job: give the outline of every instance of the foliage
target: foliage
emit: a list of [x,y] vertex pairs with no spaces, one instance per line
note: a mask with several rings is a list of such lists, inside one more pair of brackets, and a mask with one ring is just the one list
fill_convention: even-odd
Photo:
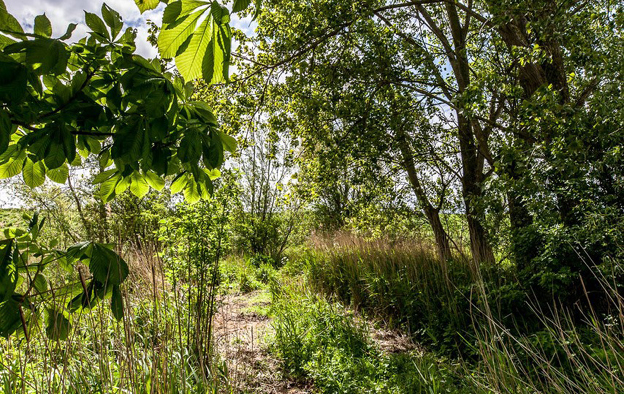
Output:
[[[29,186],[34,187],[42,184],[46,177],[64,184],[68,175],[68,165],[79,165],[82,157],[97,153],[103,172],[96,177],[95,182],[101,184],[99,195],[105,202],[129,188],[138,197],[144,196],[151,187],[160,190],[164,185],[163,176],[177,174],[173,187],[176,191],[184,190],[187,199],[194,201],[207,196],[212,189],[211,172],[223,163],[223,150],[233,150],[236,144],[233,139],[219,132],[215,117],[205,104],[191,99],[192,85],[164,70],[158,61],[149,61],[135,54],[135,33],[130,27],[121,35],[122,24],[120,16],[104,4],[102,11],[105,22],[95,14],[85,13],[86,21],[91,30],[89,37],[72,44],[65,44],[73,29],[58,39],[50,39],[51,31],[39,32],[39,24],[50,25],[45,16],[38,16],[36,34],[24,33],[19,24],[5,22],[1,57],[3,74],[2,143],[0,147],[0,177],[10,177],[21,173]],[[15,21],[2,4],[0,11],[6,21]]]
[[[175,58],[175,62],[178,70],[185,79],[192,80],[201,77],[206,83],[213,84],[228,81],[232,34],[230,26],[230,14],[227,8],[216,1],[179,0],[175,1],[153,0],[134,0],[142,13],[148,10],[157,8],[161,2],[167,4],[163,14],[163,22],[157,41],[160,55],[165,59]],[[232,13],[244,12],[251,4],[251,0],[235,0],[232,9]],[[261,0],[255,0],[256,16],[260,11]]]
[[[54,249],[56,242],[42,243],[38,239],[45,221],[36,214],[29,218],[28,231],[9,228],[5,230],[5,240],[0,241],[0,312],[0,335],[7,337],[17,331],[28,339],[33,333],[37,333],[43,320],[47,337],[54,339],[67,339],[72,326],[71,313],[81,310],[88,310],[96,306],[100,300],[111,298],[111,312],[117,320],[121,320],[124,314],[123,302],[119,287],[128,275],[128,264],[105,244],[86,242],[72,246],[65,251]],[[67,283],[57,286],[44,275],[49,266],[61,267],[69,273],[78,271],[80,281]],[[92,278],[88,281],[80,267],[76,268],[79,262],[88,267]]]
[[[372,1],[362,5],[347,1],[318,0],[304,3],[277,0],[269,2],[258,20],[257,35],[246,40],[245,55],[254,59],[241,78],[263,92],[262,99],[279,104],[274,111],[288,133],[299,138],[307,154],[300,167],[313,169],[304,186],[317,192],[319,202],[329,197],[341,203],[340,189],[359,184],[332,180],[339,172],[382,181],[389,172],[389,182],[401,186],[405,176],[415,198],[413,205],[421,210],[435,238],[439,255],[446,260],[452,255],[447,226],[441,220],[441,214],[463,214],[470,235],[471,253],[476,263],[507,259],[521,270],[522,282],[537,292],[556,292],[570,304],[580,297],[579,275],[592,279],[571,245],[582,247],[596,264],[619,253],[621,242],[618,223],[622,222],[621,154],[617,141],[622,140],[622,100],[609,99],[620,96],[622,47],[613,44],[621,41],[622,7],[616,2],[545,2],[481,1],[465,3],[434,1],[425,3]],[[563,275],[563,281],[547,279]],[[393,194],[392,188],[377,193]]]
[[283,364],[284,372],[294,377],[313,379],[315,387],[322,393],[411,393],[474,392],[474,389],[462,391],[465,384],[460,383],[455,370],[438,366],[435,359],[418,353],[388,354],[382,352],[370,341],[368,331],[369,327],[349,313],[343,310],[340,304],[334,304],[312,294],[287,288],[274,288],[272,310],[275,316],[273,324],[276,331],[273,345]]

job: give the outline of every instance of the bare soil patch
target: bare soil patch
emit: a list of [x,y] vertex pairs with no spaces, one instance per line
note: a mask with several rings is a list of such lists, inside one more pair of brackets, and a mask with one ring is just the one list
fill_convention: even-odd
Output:
[[226,294],[221,300],[219,309],[215,316],[215,341],[219,353],[226,363],[231,384],[236,393],[255,393],[270,394],[281,393],[298,394],[311,393],[312,389],[301,383],[284,379],[280,369],[279,361],[274,358],[267,349],[267,336],[272,335],[271,319],[258,311],[269,304],[267,290],[258,290],[245,294]]

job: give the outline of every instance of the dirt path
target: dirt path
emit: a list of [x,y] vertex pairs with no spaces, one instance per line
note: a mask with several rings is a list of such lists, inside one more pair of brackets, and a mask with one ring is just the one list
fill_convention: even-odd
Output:
[[[279,361],[267,350],[269,337],[273,334],[271,319],[267,316],[270,307],[271,297],[267,289],[254,291],[246,294],[228,294],[222,297],[218,312],[215,316],[215,339],[218,351],[227,364],[229,377],[235,393],[250,393],[273,394],[277,393],[300,394],[313,392],[309,385],[285,379],[280,370]],[[401,353],[417,349],[417,345],[406,335],[394,330],[376,329],[371,328],[370,337],[384,353]]]
[[296,394],[311,393],[312,391],[301,384],[284,379],[280,371],[279,363],[267,350],[267,336],[272,335],[272,327],[266,313],[270,304],[270,295],[267,290],[259,290],[246,294],[230,294],[223,296],[218,312],[215,316],[215,338],[218,351],[226,362],[231,383],[236,393],[261,393],[266,394],[283,393]]

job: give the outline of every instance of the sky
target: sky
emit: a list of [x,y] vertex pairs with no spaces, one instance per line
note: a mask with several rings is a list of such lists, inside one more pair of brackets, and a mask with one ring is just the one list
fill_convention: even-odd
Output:
[[[77,23],[78,26],[72,35],[72,39],[76,40],[85,36],[88,30],[84,22],[84,10],[101,15],[102,0],[4,0],[9,13],[16,17],[26,31],[32,31],[35,16],[45,13],[52,24],[54,38],[63,35],[69,23]],[[150,59],[157,55],[157,50],[146,41],[148,34],[147,20],[151,20],[160,26],[165,5],[161,3],[157,9],[140,14],[134,0],[106,0],[105,3],[121,15],[126,26],[131,26],[137,29],[137,53]],[[242,30],[247,34],[252,34],[254,26],[250,18],[240,19],[233,15],[231,25]]]
[[[4,0],[6,6],[9,13],[16,17],[25,30],[32,32],[35,16],[45,13],[52,25],[53,37],[58,37],[64,34],[69,23],[78,23],[70,41],[75,41],[85,36],[88,30],[84,22],[84,11],[101,15],[102,0]],[[151,20],[160,26],[165,5],[161,3],[157,9],[141,14],[133,0],[105,0],[106,4],[120,14],[126,26],[131,26],[137,30],[136,44],[137,48],[136,52],[147,58],[157,57],[157,49],[147,42],[148,32],[147,20]],[[20,206],[19,201],[15,201],[10,192],[13,186],[4,182],[0,182],[0,207]],[[251,22],[251,18],[240,19],[234,14],[230,25],[243,31],[248,35],[252,34],[256,24]],[[237,45],[233,43],[233,51]]]
[[[32,31],[35,16],[45,13],[52,24],[53,37],[57,37],[65,33],[67,26],[71,23],[79,23],[72,36],[73,40],[86,36],[87,28],[84,22],[84,10],[101,15],[102,0],[4,0],[9,13],[16,17],[26,31]],[[152,20],[160,26],[164,4],[160,5],[156,10],[148,11],[141,15],[133,0],[107,0],[106,4],[116,11],[122,16],[124,23],[137,29],[137,53],[149,58],[156,56],[157,52],[146,40],[148,34],[146,20]]]

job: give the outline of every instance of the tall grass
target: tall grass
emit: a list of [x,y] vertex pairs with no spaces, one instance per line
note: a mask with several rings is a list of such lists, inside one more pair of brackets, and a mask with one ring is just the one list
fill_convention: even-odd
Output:
[[[0,393],[185,393],[228,392],[227,374],[217,354],[204,354],[191,344],[197,336],[210,340],[205,330],[197,332],[197,303],[199,290],[196,285],[179,281],[174,288],[166,279],[161,260],[150,253],[145,256],[135,251],[129,260],[132,276],[123,287],[124,317],[122,322],[115,321],[104,302],[90,310],[85,310],[72,317],[72,329],[66,341],[49,340],[41,325],[33,325],[29,340],[22,338],[0,339]],[[65,306],[69,299],[55,298],[52,302]]]
[[[389,242],[382,240],[368,241],[344,234],[330,241],[314,239],[314,247],[307,253],[309,281],[316,289],[373,316],[383,319],[392,327],[400,327],[415,335],[422,341],[434,343],[452,353],[463,340],[459,334],[461,329],[470,323],[469,316],[462,312],[470,306],[470,292],[474,282],[471,265],[459,259],[443,263],[438,262],[434,249],[428,244],[414,239]],[[423,327],[431,328],[423,331]]]
[[[563,305],[556,299],[533,294],[515,279],[513,266],[483,266],[476,270],[473,265],[460,259],[443,263],[437,260],[431,247],[419,241],[366,241],[344,234],[329,240],[314,240],[313,246],[305,257],[308,281],[316,290],[372,316],[383,318],[390,325],[403,328],[433,351],[461,358],[468,379],[485,392],[510,393],[524,392],[581,393],[619,393],[624,385],[624,348],[623,303],[618,285],[596,270],[592,279],[600,283],[604,294],[600,297],[587,297],[574,305]],[[609,304],[594,310],[591,300],[598,298]]]

